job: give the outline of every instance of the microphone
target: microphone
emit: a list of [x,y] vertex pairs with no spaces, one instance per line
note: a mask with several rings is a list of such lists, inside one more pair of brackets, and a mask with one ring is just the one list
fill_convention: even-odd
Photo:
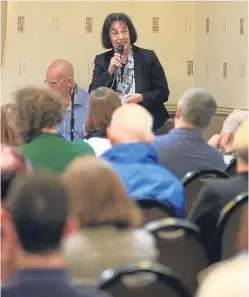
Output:
[[[117,53],[121,55],[121,57],[122,57],[124,50],[124,45],[122,44],[118,44],[117,51]],[[114,73],[114,76],[111,88],[113,88],[114,82],[116,79],[118,68],[117,66]]]
[[124,50],[124,45],[120,44],[118,44],[117,51],[117,53],[121,55],[121,57],[122,57]]
[[69,93],[71,97],[71,112],[70,127],[71,125],[70,129],[71,127],[70,136],[72,142],[74,139],[74,102],[75,88],[73,87],[74,88],[70,88],[70,92]]

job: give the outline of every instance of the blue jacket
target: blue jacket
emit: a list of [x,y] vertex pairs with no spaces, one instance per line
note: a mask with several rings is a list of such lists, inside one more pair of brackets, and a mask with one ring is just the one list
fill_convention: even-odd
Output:
[[124,144],[117,144],[100,157],[110,162],[112,166],[122,181],[128,193],[129,197],[133,199],[152,198],[162,201],[165,201],[176,208],[178,213],[182,218],[184,215],[185,203],[184,190],[183,186],[178,178],[168,169],[158,164],[158,156],[153,146],[146,143],[128,143]]

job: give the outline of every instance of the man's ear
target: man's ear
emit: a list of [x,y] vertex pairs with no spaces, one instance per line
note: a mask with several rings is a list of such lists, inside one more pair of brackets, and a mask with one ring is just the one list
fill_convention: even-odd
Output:
[[65,227],[64,232],[64,236],[67,236],[72,234],[73,233],[77,232],[81,229],[81,225],[79,219],[73,216],[68,216]]
[[109,140],[112,145],[116,144],[115,143],[115,139],[113,135],[112,129],[109,125],[106,129],[106,136],[108,140]]
[[175,114],[175,118],[178,119],[180,118],[180,107],[181,106],[177,105],[176,113]]
[[146,143],[151,144],[152,143],[155,136],[156,135],[152,132],[150,132],[147,137],[146,139]]

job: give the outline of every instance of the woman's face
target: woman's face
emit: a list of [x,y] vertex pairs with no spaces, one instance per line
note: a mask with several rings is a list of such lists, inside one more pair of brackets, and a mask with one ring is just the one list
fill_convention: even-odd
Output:
[[128,52],[130,47],[130,34],[128,26],[125,23],[121,22],[113,22],[110,28],[109,34],[113,48],[114,48],[115,51],[120,43],[121,44],[124,45],[124,52]]

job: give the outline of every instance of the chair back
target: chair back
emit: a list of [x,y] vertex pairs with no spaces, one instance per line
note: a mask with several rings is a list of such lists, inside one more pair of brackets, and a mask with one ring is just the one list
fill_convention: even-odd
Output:
[[189,293],[183,284],[173,272],[172,270],[161,265],[148,262],[139,262],[137,263],[131,263],[116,270],[108,269],[102,273],[98,282],[98,288],[106,291],[114,297],[186,297],[190,297]]
[[[239,253],[240,249],[238,245],[238,235],[240,231],[241,225],[241,220],[243,220],[242,215],[248,215],[248,193],[246,192],[241,194],[236,197],[225,206],[222,210],[219,216],[218,224],[217,225],[218,239],[220,242],[220,260],[223,260],[233,256]],[[245,232],[248,232],[246,227],[244,228]],[[241,236],[248,236],[248,234],[245,234]],[[243,211],[245,207],[247,211]]]
[[155,237],[157,241],[157,247],[159,251],[159,257],[158,262],[161,264],[170,268],[178,275],[192,295],[194,295],[198,285],[197,279],[198,273],[208,266],[210,262],[205,248],[200,239],[200,230],[195,224],[185,220],[174,218],[168,218],[163,220],[152,222],[144,226],[145,230],[152,233]]
[[178,217],[177,213],[174,207],[173,207],[166,203],[158,201],[159,200],[153,199],[138,199],[140,200],[136,200],[138,207],[142,209],[145,223],[169,217]]
[[192,206],[198,195],[198,194],[203,186],[206,182],[212,179],[221,178],[229,178],[228,174],[222,171],[215,169],[209,169],[207,170],[195,171],[187,173],[181,180],[182,184],[183,184],[185,189],[186,209],[186,216],[188,215]]
[[236,157],[233,157],[229,163],[225,171],[230,177],[232,177],[236,175],[237,173],[236,171],[237,161]]

